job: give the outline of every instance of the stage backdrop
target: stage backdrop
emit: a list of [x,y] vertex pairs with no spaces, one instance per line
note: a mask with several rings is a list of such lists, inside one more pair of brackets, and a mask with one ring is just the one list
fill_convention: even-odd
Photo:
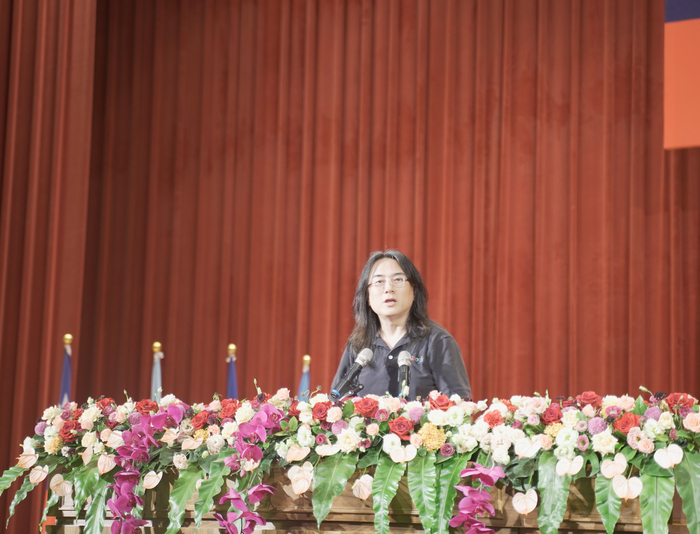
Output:
[[[413,258],[429,286],[431,315],[454,334],[463,352],[476,399],[517,394],[636,393],[639,387],[700,393],[699,333],[700,151],[662,151],[664,1],[381,1],[193,1],[0,0],[0,400],[4,409],[0,469],[9,468],[43,407],[58,402],[63,333],[72,333],[74,399],[105,394],[120,400],[149,396],[153,341],[163,342],[163,389],[193,403],[225,391],[227,343],[237,344],[240,396],[254,395],[253,378],[266,392],[298,384],[304,353],[312,355],[311,383],[327,390],[352,323],[351,303],[359,270],[372,250],[397,247]],[[38,520],[38,495],[11,521],[13,532],[28,532]],[[8,499],[0,498],[0,521],[4,522]]]

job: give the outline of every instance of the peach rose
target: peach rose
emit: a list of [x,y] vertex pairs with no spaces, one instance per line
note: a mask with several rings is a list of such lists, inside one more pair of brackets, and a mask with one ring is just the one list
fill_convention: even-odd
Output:
[[401,399],[396,397],[385,398],[384,402],[387,410],[391,413],[395,413],[399,411],[401,407]]
[[370,423],[366,428],[366,433],[370,436],[374,436],[378,434],[379,432],[379,425],[376,423]]
[[595,416],[596,412],[596,408],[592,405],[588,404],[590,405],[587,405],[581,410],[584,415],[589,418],[593,418]]
[[655,448],[654,443],[650,438],[645,438],[640,440],[637,446],[638,451],[644,454],[651,454]]
[[329,423],[333,423],[339,421],[342,417],[342,410],[338,406],[334,406],[329,409],[325,420]]
[[635,398],[625,395],[619,398],[618,406],[624,411],[628,412],[633,410],[635,406]]
[[422,444],[423,439],[421,438],[423,437],[416,433],[410,435],[410,444],[417,448],[419,448]]
[[691,432],[700,433],[700,413],[690,412],[683,420],[683,427]]

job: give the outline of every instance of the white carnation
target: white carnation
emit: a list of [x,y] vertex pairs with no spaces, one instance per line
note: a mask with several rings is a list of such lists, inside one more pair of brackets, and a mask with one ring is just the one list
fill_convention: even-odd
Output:
[[298,428],[297,433],[297,441],[300,447],[312,447],[315,442],[315,439],[309,427],[303,425]]
[[508,451],[508,447],[501,446],[494,449],[493,454],[493,460],[498,464],[505,465],[510,461],[510,457]]
[[659,422],[653,419],[648,419],[645,423],[642,430],[647,437],[652,440],[655,440],[657,436],[664,434],[664,429],[660,426]]
[[390,454],[393,450],[401,447],[401,439],[397,435],[393,434],[388,434],[383,437],[383,442],[382,449],[386,454]]
[[428,418],[429,422],[437,426],[442,426],[447,423],[447,419],[446,412],[439,410],[431,410],[428,414]]
[[453,427],[457,427],[463,424],[464,418],[464,413],[460,406],[452,406],[445,412],[446,416],[446,420],[447,424]]

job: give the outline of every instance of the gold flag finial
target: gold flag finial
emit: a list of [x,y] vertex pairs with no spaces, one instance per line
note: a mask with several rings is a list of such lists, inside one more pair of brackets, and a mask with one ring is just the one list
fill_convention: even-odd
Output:
[[157,341],[153,343],[153,351],[154,353],[159,352],[162,350],[162,346],[160,342]]
[[237,348],[235,344],[232,343],[228,345],[228,353],[229,355],[233,355],[236,354]]
[[68,334],[65,334],[63,338],[64,344],[69,345],[71,345],[73,340],[73,336],[71,334],[67,333]]
[[311,361],[311,358],[309,354],[303,356],[303,364],[306,365],[310,365]]

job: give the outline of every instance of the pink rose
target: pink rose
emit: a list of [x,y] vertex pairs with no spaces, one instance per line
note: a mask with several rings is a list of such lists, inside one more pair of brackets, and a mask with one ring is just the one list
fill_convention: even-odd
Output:
[[542,450],[551,450],[553,443],[551,437],[545,434],[538,434],[532,439],[533,443],[539,444]]
[[620,408],[624,411],[632,411],[635,406],[635,399],[627,395],[620,397],[618,404]]
[[374,436],[378,434],[379,432],[379,425],[376,423],[370,423],[366,428],[366,433],[370,436]]
[[399,411],[401,407],[401,399],[396,397],[393,397],[385,399],[385,403],[386,409],[388,409],[390,413],[395,413]]
[[207,429],[209,433],[210,436],[216,434],[220,434],[220,427],[217,425],[210,425]]
[[700,413],[690,412],[683,420],[683,427],[691,432],[700,433]]
[[590,405],[587,405],[581,410],[584,415],[589,418],[593,418],[595,416],[596,412],[596,408],[592,405],[588,404]]
[[280,388],[275,395],[276,398],[283,401],[289,400],[290,396],[290,390],[287,388]]

